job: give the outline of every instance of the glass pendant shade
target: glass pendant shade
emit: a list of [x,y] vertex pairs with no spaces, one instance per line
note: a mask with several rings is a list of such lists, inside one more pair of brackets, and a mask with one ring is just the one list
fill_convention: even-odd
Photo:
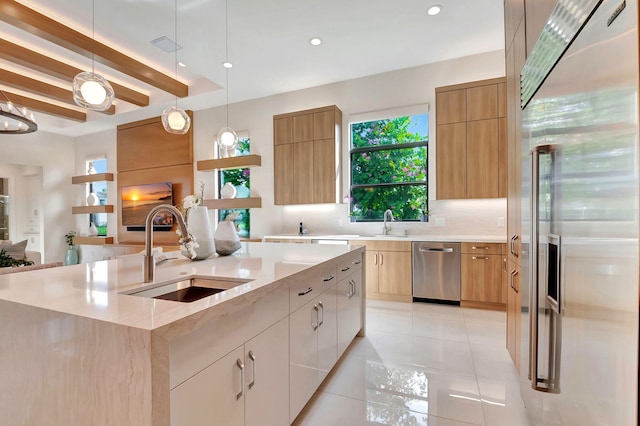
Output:
[[235,149],[238,145],[238,137],[236,133],[232,128],[228,127],[224,127],[220,129],[217,135],[217,142],[220,147],[224,149],[228,152]]
[[191,122],[190,118],[184,110],[180,109],[175,106],[170,106],[163,111],[161,117],[162,123],[164,128],[168,133],[177,134],[183,134],[187,133],[190,127]]
[[106,111],[112,104],[115,97],[114,91],[110,84],[105,78],[98,74],[91,72],[83,72],[76,75],[72,84],[74,102],[79,106],[93,110],[100,111]]

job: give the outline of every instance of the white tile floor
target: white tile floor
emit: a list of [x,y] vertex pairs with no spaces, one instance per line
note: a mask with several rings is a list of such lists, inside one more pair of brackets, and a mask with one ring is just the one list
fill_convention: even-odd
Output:
[[440,426],[482,425],[487,426],[514,426],[529,425],[519,391],[516,372],[505,348],[505,313],[432,304],[367,301],[367,335],[363,338],[357,338],[295,422],[297,426],[421,425]]

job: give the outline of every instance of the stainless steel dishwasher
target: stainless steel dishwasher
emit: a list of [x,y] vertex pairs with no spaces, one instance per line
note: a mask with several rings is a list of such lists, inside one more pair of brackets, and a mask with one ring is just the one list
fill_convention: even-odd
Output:
[[431,302],[460,305],[460,243],[442,242],[413,242],[413,273],[412,277],[413,289],[413,301],[422,302]]

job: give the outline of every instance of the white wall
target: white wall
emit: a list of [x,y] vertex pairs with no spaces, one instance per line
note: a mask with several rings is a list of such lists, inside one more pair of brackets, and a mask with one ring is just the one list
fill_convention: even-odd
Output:
[[[25,135],[0,135],[0,164],[7,164],[42,167],[42,176],[43,184],[42,191],[43,197],[41,205],[42,213],[41,233],[43,262],[63,261],[66,248],[64,234],[75,227],[71,212],[73,201],[71,179],[74,169],[74,145],[71,138],[39,131],[34,133]],[[20,197],[21,193],[16,193],[16,198]]]
[[[351,224],[348,220],[348,205],[336,204],[301,206],[273,206],[273,136],[272,115],[336,104],[343,111],[343,135],[342,140],[343,176],[348,176],[348,127],[349,115],[427,103],[431,105],[429,162],[430,198],[435,196],[435,156],[436,142],[434,109],[436,87],[503,76],[505,72],[503,50],[488,53],[371,76],[230,105],[229,110],[229,125],[237,130],[247,130],[251,137],[251,151],[262,156],[262,167],[252,169],[251,184],[253,195],[262,197],[262,208],[251,211],[251,234],[253,238],[282,233],[296,233],[301,219],[311,233],[379,233],[381,224]],[[504,199],[465,201],[430,201],[429,207],[433,216],[429,223],[393,225],[415,234],[442,234],[506,235],[506,228],[497,226],[498,217],[506,217],[506,203]],[[194,118],[194,159],[199,160],[213,158],[215,133],[225,124],[225,108],[220,107],[196,112]],[[196,183],[201,180],[206,183],[205,198],[212,198],[214,191],[214,174],[210,172],[196,173]],[[445,226],[435,227],[435,217],[445,218]],[[348,191],[348,177],[343,182],[343,192]]]

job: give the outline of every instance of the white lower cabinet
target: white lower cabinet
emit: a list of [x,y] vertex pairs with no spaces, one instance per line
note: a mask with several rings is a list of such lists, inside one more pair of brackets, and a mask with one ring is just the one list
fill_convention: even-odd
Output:
[[342,355],[354,338],[362,328],[362,272],[359,267],[350,275],[340,281],[337,285],[337,341],[338,357]]
[[294,420],[314,393],[322,381],[337,361],[337,324],[336,311],[337,307],[336,290],[336,285],[333,285],[320,295],[308,302],[289,316],[290,346],[290,423]]
[[171,391],[171,426],[219,425],[224,426],[241,426],[246,425],[277,426],[289,424],[288,411],[289,395],[288,376],[289,372],[288,351],[288,319],[285,318],[212,364]]

